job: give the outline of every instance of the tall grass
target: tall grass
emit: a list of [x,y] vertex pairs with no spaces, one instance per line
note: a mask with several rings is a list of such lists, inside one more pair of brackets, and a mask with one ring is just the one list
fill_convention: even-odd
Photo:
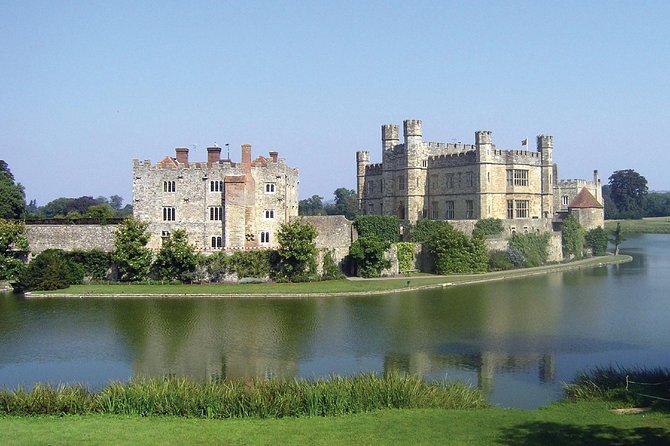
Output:
[[21,389],[0,392],[0,415],[46,415],[99,413],[146,416],[161,415],[213,418],[217,419],[250,417],[271,418],[310,416],[332,416],[373,411],[386,408],[475,408],[487,405],[480,391],[462,383],[428,383],[417,377],[392,373],[383,378],[372,373],[351,377],[333,377],[314,381],[302,380],[226,380],[202,384],[183,378],[137,379],[127,383],[113,383],[94,395],[81,386],[53,388],[39,384],[29,392]]
[[608,366],[610,367],[598,367],[586,372],[580,373],[571,384],[564,385],[564,391],[567,398],[574,400],[597,400],[615,402],[633,406],[648,405],[670,408],[670,369],[664,368],[647,369],[638,367],[630,368]]

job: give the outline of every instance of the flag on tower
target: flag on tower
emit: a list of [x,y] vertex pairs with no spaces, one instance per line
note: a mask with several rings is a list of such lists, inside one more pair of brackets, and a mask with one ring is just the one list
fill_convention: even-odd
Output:
[[523,140],[522,139],[521,144],[523,146],[527,146],[528,144],[528,140],[527,138]]

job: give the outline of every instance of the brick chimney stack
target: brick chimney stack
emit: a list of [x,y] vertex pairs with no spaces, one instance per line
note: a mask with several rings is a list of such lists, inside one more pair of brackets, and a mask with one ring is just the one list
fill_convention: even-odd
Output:
[[243,171],[246,175],[251,173],[251,145],[249,144],[244,144],[241,146],[242,158],[242,165]]
[[177,162],[181,164],[188,165],[188,157],[189,149],[187,148],[177,148],[175,149],[176,153],[176,156]]
[[269,155],[273,163],[277,163],[278,159],[278,152],[276,151],[271,151],[270,150]]
[[215,164],[218,164],[220,160],[221,148],[219,147],[209,147],[207,148],[208,158],[207,163],[208,167],[210,167]]

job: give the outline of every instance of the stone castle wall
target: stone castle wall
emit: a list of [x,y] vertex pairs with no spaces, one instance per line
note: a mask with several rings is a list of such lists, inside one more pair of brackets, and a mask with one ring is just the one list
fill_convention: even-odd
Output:
[[103,251],[110,252],[114,251],[114,232],[117,226],[111,224],[105,225],[91,224],[85,225],[64,223],[59,225],[51,224],[31,224],[27,225],[27,236],[29,243],[29,247],[32,257],[47,249],[62,249],[67,251],[76,250],[82,250],[99,249]]

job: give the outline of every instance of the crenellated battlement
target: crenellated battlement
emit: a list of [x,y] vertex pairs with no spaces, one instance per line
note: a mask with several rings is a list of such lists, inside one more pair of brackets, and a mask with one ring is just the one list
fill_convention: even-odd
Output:
[[366,166],[365,173],[367,175],[381,175],[383,171],[383,167],[382,163],[377,163],[375,164],[370,164]]

